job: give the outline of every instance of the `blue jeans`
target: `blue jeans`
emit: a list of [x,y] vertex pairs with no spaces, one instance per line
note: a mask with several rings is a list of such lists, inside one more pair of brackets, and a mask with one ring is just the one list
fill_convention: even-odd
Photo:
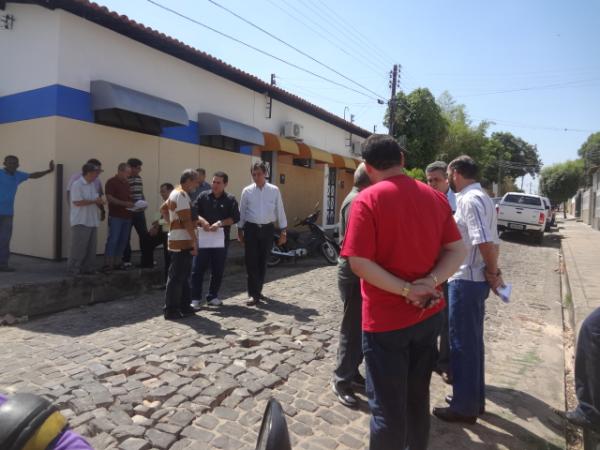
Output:
[[223,277],[227,255],[229,242],[227,240],[223,248],[210,248],[198,249],[198,254],[193,259],[193,264],[190,282],[192,299],[197,300],[202,300],[203,280],[206,271],[210,266],[211,274],[209,288],[207,296],[207,301],[218,297]]
[[477,416],[479,412],[485,405],[484,336],[485,301],[489,295],[490,289],[488,283],[463,280],[455,280],[448,283],[449,289],[449,323],[450,345],[450,360],[453,378],[453,397],[450,407],[454,412],[467,416]]
[[370,450],[423,450],[427,448],[430,427],[429,394],[430,380],[436,357],[436,340],[442,326],[442,314],[437,314],[408,328],[386,332],[363,332],[363,349],[366,366],[366,390],[372,415],[370,425]]
[[122,256],[129,238],[130,229],[132,223],[131,219],[127,219],[112,217],[109,216],[108,221],[108,235],[105,250],[105,256],[112,257],[120,257]]
[[13,222],[13,215],[0,215],[0,267],[7,267],[10,253],[10,242],[12,234]]

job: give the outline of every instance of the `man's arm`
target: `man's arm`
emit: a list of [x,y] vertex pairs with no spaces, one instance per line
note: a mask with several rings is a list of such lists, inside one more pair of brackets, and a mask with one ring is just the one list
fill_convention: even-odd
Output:
[[54,165],[54,161],[52,159],[49,163],[49,169],[42,171],[30,173],[29,176],[30,179],[36,179],[40,178],[49,173],[53,172],[55,167]]
[[430,272],[428,276],[415,281],[414,284],[423,284],[435,287],[439,286],[457,271],[467,254],[466,248],[462,240],[458,240],[453,242],[443,245],[437,262],[435,266]]
[[409,303],[421,307],[433,297],[439,297],[439,294],[434,287],[422,284],[413,284],[398,277],[388,272],[375,262],[363,257],[353,256],[348,257],[353,273],[370,284],[386,291],[405,297]]
[[478,245],[479,250],[485,263],[485,277],[487,281],[494,293],[498,294],[497,289],[504,284],[498,264],[499,246],[492,242],[486,242]]
[[246,214],[247,194],[245,190],[243,190],[241,195],[239,207],[239,214],[240,218],[237,224],[238,232],[238,239],[240,243],[244,244],[244,233],[243,228],[245,224],[246,220]]
[[128,208],[132,208],[135,204],[132,202],[120,200],[112,195],[107,193],[106,195],[108,202],[114,204],[118,206],[122,206]]

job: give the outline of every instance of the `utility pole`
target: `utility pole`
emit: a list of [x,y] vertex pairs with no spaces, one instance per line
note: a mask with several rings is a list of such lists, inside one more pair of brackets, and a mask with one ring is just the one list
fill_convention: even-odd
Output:
[[276,74],[272,73],[271,76],[271,84],[272,86],[276,86]]
[[390,109],[389,116],[389,123],[388,127],[389,131],[389,134],[393,136],[397,102],[396,99],[396,89],[399,85],[399,65],[395,64],[392,71],[390,73],[390,82],[389,86],[391,89],[391,98],[389,102]]
[[503,155],[499,154],[498,165],[498,190],[497,197],[501,197],[502,195],[502,156]]

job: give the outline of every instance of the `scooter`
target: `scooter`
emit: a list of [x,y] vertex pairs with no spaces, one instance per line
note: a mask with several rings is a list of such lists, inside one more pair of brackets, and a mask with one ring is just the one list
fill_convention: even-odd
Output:
[[298,257],[308,256],[319,252],[329,264],[333,265],[337,264],[340,248],[336,241],[325,233],[322,227],[316,224],[320,211],[321,210],[317,210],[302,220],[295,224],[295,227],[304,226],[308,227],[311,232],[307,235],[294,230],[288,230],[286,244],[278,247],[279,233],[274,233],[274,240],[272,249],[267,262],[267,266],[272,267],[278,265],[285,259],[292,259],[294,260]]

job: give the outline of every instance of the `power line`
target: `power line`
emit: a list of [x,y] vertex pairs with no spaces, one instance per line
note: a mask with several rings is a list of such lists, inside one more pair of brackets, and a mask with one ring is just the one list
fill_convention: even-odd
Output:
[[148,2],[162,9],[189,21],[195,24],[203,27],[220,35],[245,46],[257,52],[304,72],[328,82],[339,86],[374,100],[380,100],[380,98],[374,97],[351,87],[322,76],[302,67],[281,58],[258,48],[239,39],[220,31],[201,22],[187,16],[152,0],[145,0]]
[[493,122],[493,124],[497,124],[516,127],[534,129],[535,129],[564,132],[571,132],[592,133],[595,131],[593,130],[572,128],[566,127],[547,126],[526,124],[521,123],[490,118],[483,118],[471,116],[472,120],[473,119],[489,122]]
[[376,96],[384,98],[372,90],[348,77],[330,66],[320,61],[312,56],[292,45],[270,32],[259,26],[239,15],[233,11],[213,0],[207,0],[212,4],[224,10],[235,17],[267,35],[313,61],[331,71],[339,76],[369,92]]
[[600,81],[600,78],[592,78],[594,79],[581,80],[569,82],[551,84],[539,86],[534,86],[521,88],[502,90],[486,92],[474,94],[460,95],[460,97],[470,97],[490,95],[508,93],[516,92],[537,90],[550,89],[569,87],[574,85],[583,83]]

